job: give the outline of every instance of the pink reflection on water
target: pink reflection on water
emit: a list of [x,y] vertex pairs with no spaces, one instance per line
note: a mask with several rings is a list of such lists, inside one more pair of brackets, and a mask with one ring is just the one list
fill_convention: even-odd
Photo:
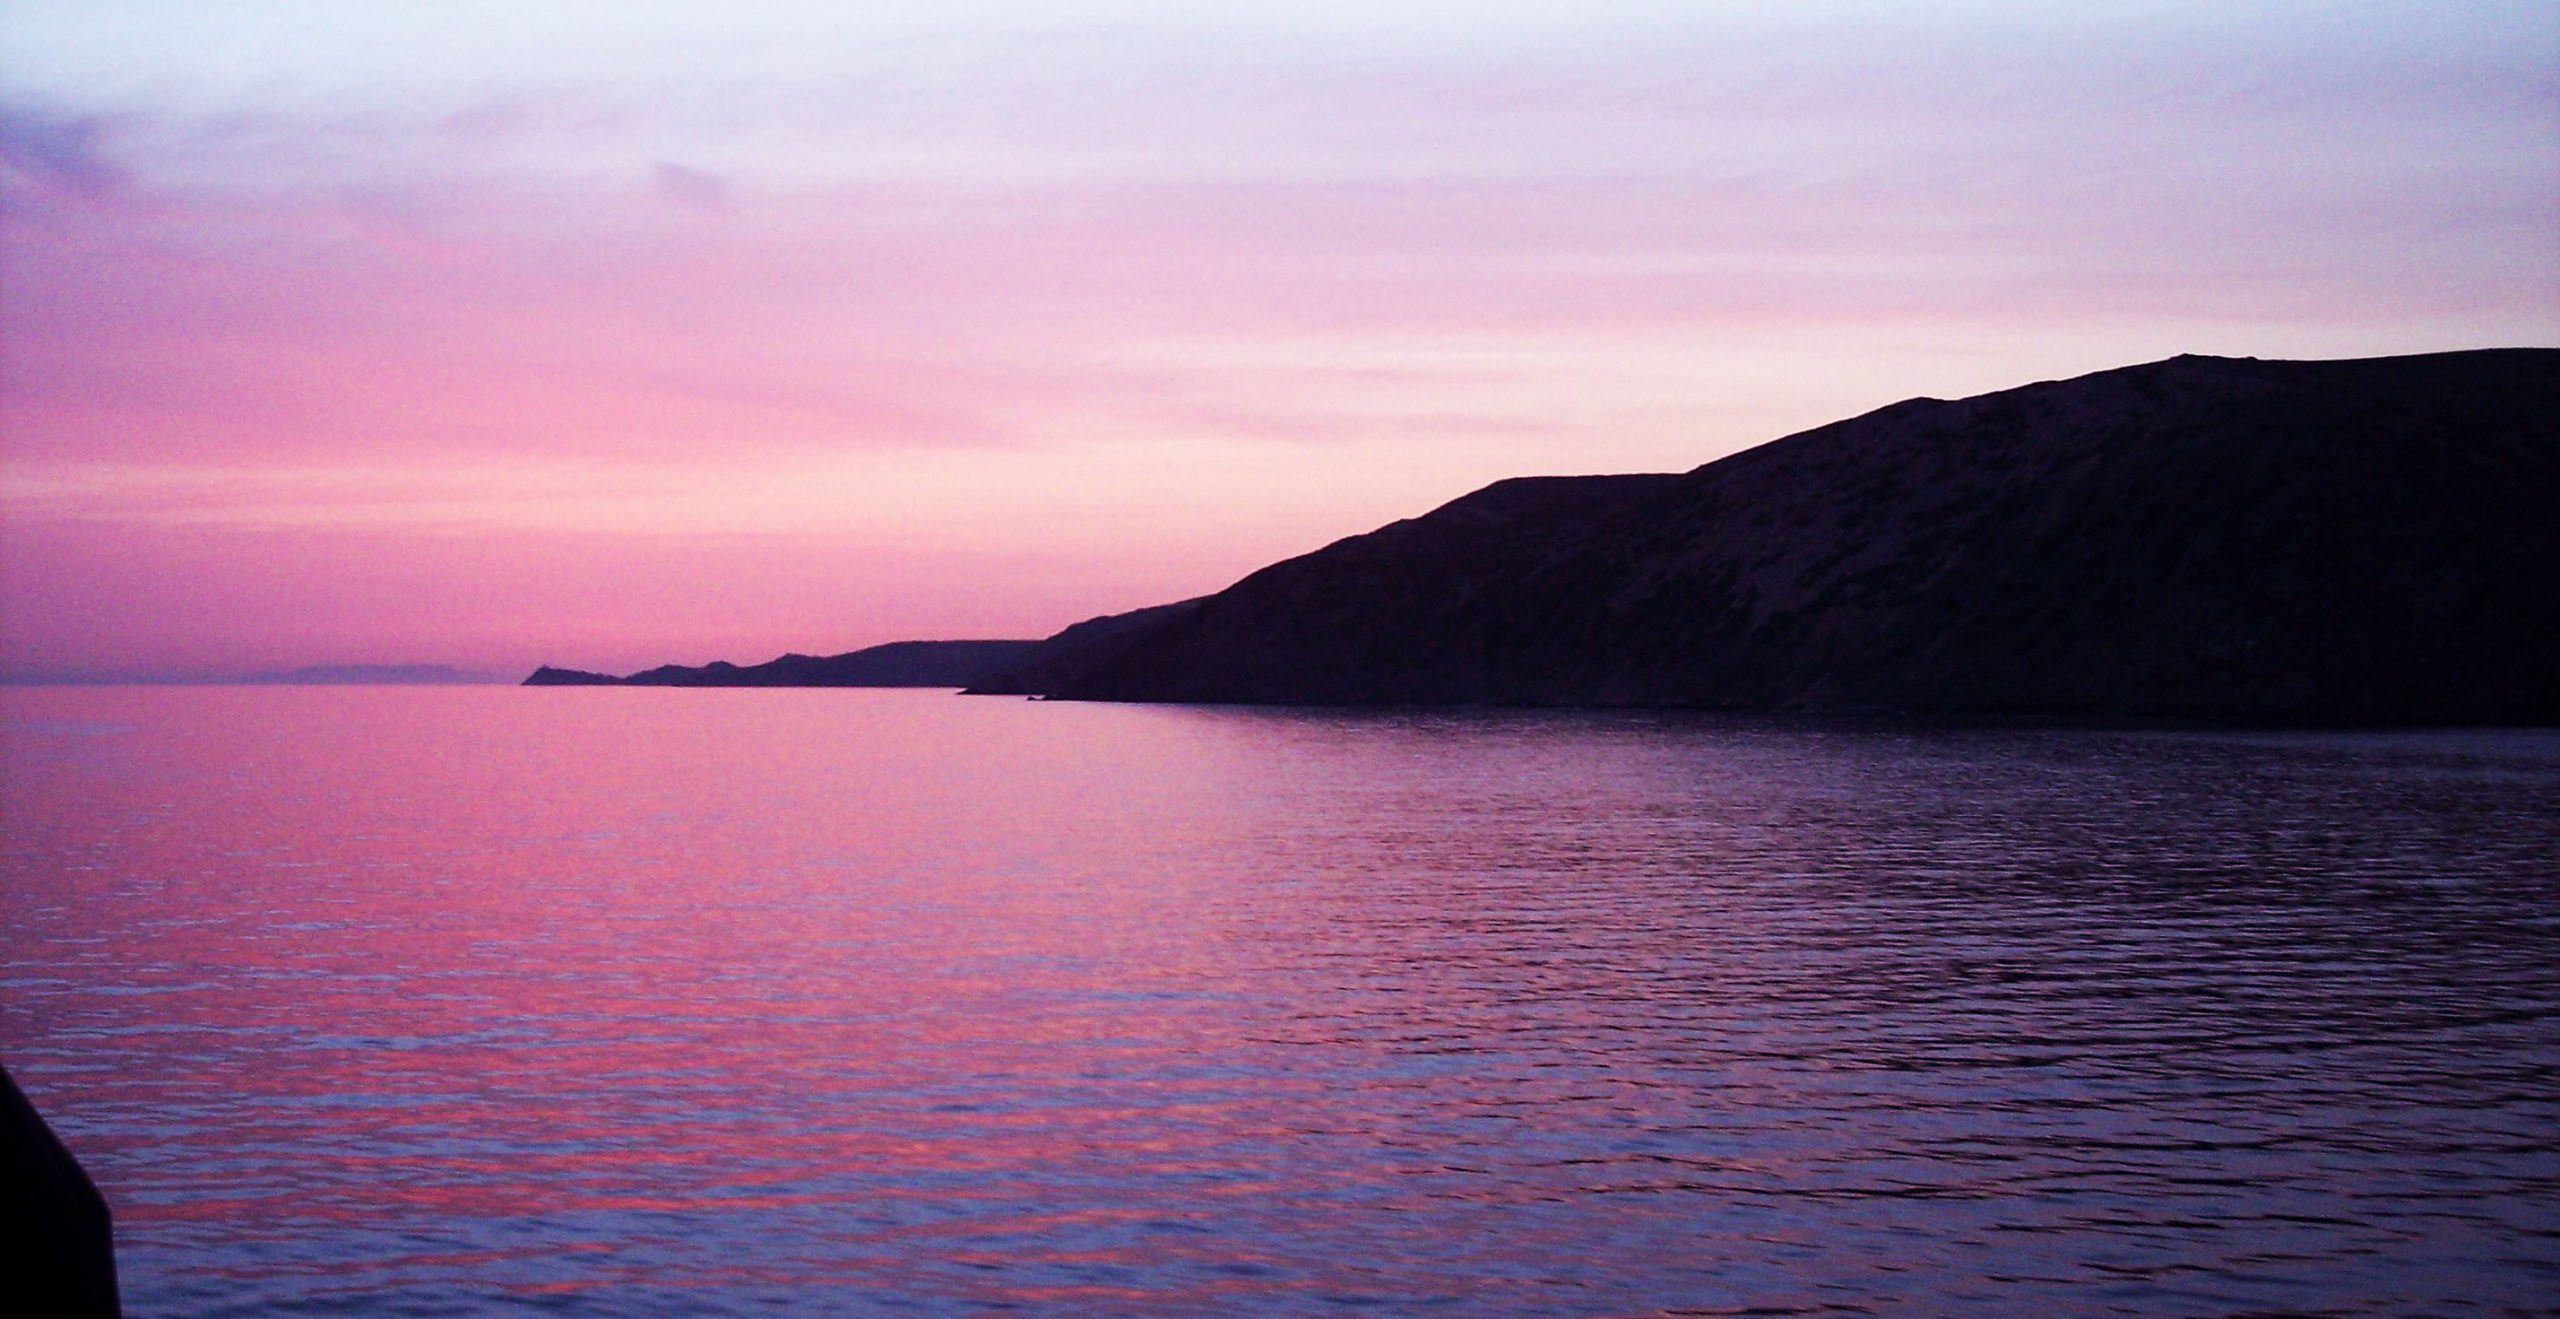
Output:
[[[3,691],[0,1044],[114,1199],[136,1307],[205,1312],[325,1301],[459,1309],[501,1294],[719,1312],[795,1304],[1012,1304],[1181,1310],[1381,1303],[1627,1310],[1680,1305],[1871,1304],[1916,1290],[1951,1308],[2030,1290],[2138,1276],[2228,1302],[2316,1308],[2387,1294],[2427,1258],[2465,1259],[2467,1297],[2521,1296],[2533,1237],[2518,1139],[2548,1124],[2499,1078],[2553,1051],[2550,940],[2517,911],[2549,895],[2533,842],[2559,813],[2549,743],[2259,746],[2247,742],[1757,731],[1640,716],[1358,716],[1037,705],[930,693],[202,689]],[[2230,1253],[2245,1239],[2319,1263],[2290,1273]],[[2373,884],[2431,884],[2422,913]],[[2408,1137],[2376,1155],[2371,1113]]]
[[[1129,810],[1215,828],[1218,773],[1149,774],[1170,795],[1096,812],[1104,784],[1055,784],[1085,819],[1022,819],[1004,767],[1026,759],[995,705],[951,702],[982,746],[920,745],[904,712],[835,699],[665,702],[502,691],[405,694],[351,691],[120,693],[116,731],[72,745],[90,764],[10,799],[10,836],[40,846],[103,837],[99,871],[35,880],[51,935],[105,953],[89,967],[148,1013],[100,1002],[67,1032],[150,1023],[149,1063],[68,1107],[206,1115],[221,1139],[164,1169],[164,1194],[124,1198],[120,1220],[147,1236],[165,1223],[256,1235],[536,1219],[721,1218],[860,1205],[871,1230],[836,1233],[852,1274],[873,1249],[927,1236],[959,1268],[991,1219],[1029,1243],[1152,1218],[1143,1208],[1050,1209],[1074,1182],[1128,1173],[1178,1180],[1232,1168],[1228,1114],[1288,1090],[1186,1076],[1185,1051],[1228,1047],[1236,1023],[1204,1012],[1194,978],[1221,941],[1173,891],[1190,880],[1145,869]],[[1134,1246],[981,1252],[1056,1264],[1142,1266],[1159,1252]],[[373,1262],[391,1273],[458,1270],[510,1255],[436,1250]],[[194,1138],[171,1129],[95,1157],[156,1162]],[[1110,841],[1061,872],[1054,845],[1080,830]],[[792,1270],[830,1271],[817,1244]],[[162,722],[155,703],[210,717]],[[1140,752],[1143,737],[1079,752]],[[1095,760],[1051,756],[1046,773]]]

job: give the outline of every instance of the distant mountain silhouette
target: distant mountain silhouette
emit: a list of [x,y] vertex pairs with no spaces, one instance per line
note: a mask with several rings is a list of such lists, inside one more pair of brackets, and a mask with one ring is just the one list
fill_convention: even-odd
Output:
[[252,684],[273,684],[436,685],[489,683],[495,681],[490,675],[461,670],[442,664],[341,664],[333,665],[313,665],[255,673],[242,681]]
[[1115,619],[1075,646],[1071,627],[1004,676],[999,689],[1074,699],[1312,704],[1477,703],[2350,722],[2560,723],[2560,349],[2507,349],[2340,362],[2184,357],[1950,402],[1920,398],[1786,438],[1678,475],[1522,479],[1499,482],[1428,513],[1263,569],[1213,597]]
[[571,686],[616,685],[693,687],[965,687],[998,668],[1017,662],[1042,643],[1028,640],[899,641],[828,657],[788,654],[762,664],[741,666],[722,661],[696,667],[665,665],[623,677],[542,666],[524,681],[526,686]]

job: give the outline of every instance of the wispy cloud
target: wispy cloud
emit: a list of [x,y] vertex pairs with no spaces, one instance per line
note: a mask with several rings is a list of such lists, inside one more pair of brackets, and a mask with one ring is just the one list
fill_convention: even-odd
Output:
[[729,182],[718,174],[666,161],[657,161],[652,168],[652,175],[658,194],[677,206],[695,211],[718,213],[729,209]]
[[15,185],[93,202],[106,201],[127,189],[130,171],[111,157],[107,145],[112,120],[104,114],[69,114],[0,99],[0,176]]

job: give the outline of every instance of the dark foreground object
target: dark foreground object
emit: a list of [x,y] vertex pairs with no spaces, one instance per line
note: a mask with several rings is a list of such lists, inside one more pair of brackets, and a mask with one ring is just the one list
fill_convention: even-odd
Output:
[[985,688],[1074,699],[1232,703],[1565,705],[2356,724],[2556,724],[2560,710],[2560,349],[2507,349],[2338,362],[2184,357],[1961,400],[1914,399],[1672,475],[1516,479],[1495,484],[1423,515],[1260,570],[1225,591],[1082,645],[1068,632]]
[[1041,642],[1026,640],[899,641],[832,656],[787,654],[762,664],[742,666],[719,660],[703,666],[665,665],[624,677],[543,666],[525,680],[526,686],[579,686],[612,685],[693,687],[966,687],[1026,657]]
[[0,1310],[27,1316],[119,1315],[110,1218],[106,1202],[69,1151],[61,1144],[7,1074],[0,1067]]

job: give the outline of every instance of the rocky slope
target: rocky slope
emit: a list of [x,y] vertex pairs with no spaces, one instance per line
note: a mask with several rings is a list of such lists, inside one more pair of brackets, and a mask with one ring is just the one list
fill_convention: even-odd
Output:
[[2368,360],[2301,362],[2185,357],[1956,401],[1916,399],[1771,443],[1680,475],[1502,481],[1429,513],[1282,563],[1073,652],[1037,651],[1006,686],[1061,698],[1197,702],[1566,704],[2343,722],[2560,722],[2560,349],[2510,349]]

